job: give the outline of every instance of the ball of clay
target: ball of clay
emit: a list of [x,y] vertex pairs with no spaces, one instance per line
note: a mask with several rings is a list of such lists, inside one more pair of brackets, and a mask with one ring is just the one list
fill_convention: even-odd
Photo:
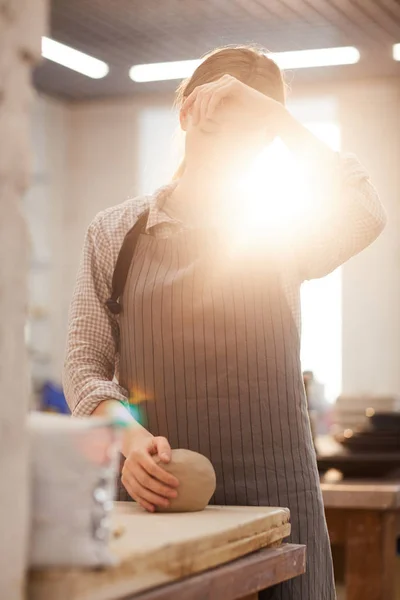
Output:
[[170,463],[161,463],[157,456],[157,462],[168,472],[175,476],[179,480],[178,497],[170,499],[170,504],[169,508],[161,507],[156,508],[160,512],[193,512],[203,510],[208,504],[216,488],[216,477],[214,469],[210,461],[204,456],[198,453],[184,449],[172,450],[172,457]]

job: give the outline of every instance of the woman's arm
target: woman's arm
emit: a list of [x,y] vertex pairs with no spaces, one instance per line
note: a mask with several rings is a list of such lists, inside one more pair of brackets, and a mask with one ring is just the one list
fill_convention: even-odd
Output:
[[97,217],[90,226],[87,233],[70,312],[67,348],[63,377],[64,389],[67,401],[74,416],[84,416],[93,415],[110,416],[114,415],[131,423],[129,427],[125,429],[122,449],[125,456],[129,453],[133,438],[139,434],[152,438],[150,433],[135,421],[126,405],[129,399],[127,391],[113,380],[115,368],[116,347],[119,335],[118,324],[113,316],[106,310],[105,303],[111,292],[110,287],[114,265],[114,258]]
[[307,215],[307,222],[299,222],[293,231],[289,224],[276,246],[279,256],[285,263],[288,259],[296,271],[296,276],[301,280],[319,277],[327,274],[372,243],[383,229],[386,222],[386,215],[366,172],[355,159],[344,160],[310,132],[292,116],[282,104],[239,81],[230,75],[225,75],[217,81],[197,87],[186,99],[181,109],[181,118],[186,119],[190,113],[193,125],[207,126],[209,120],[218,123],[223,111],[218,108],[226,98],[234,99],[240,104],[242,117],[252,128],[264,127],[270,137],[279,136],[303,167],[309,180],[315,207],[313,215]]
[[73,415],[80,416],[96,415],[120,418],[129,422],[129,426],[125,428],[122,443],[122,452],[126,459],[122,471],[121,480],[130,495],[147,510],[154,511],[156,506],[168,506],[169,498],[177,497],[175,488],[180,483],[153,460],[153,455],[158,454],[163,462],[169,462],[171,455],[171,447],[164,437],[155,437],[137,422],[130,413],[128,392],[114,381],[116,352],[119,334],[118,323],[105,307],[105,302],[110,297],[112,276],[116,257],[112,251],[113,245],[102,231],[98,217],[89,228],[85,241],[83,254],[71,306],[66,357],[63,377],[65,394]]
[[[97,416],[120,419],[129,423],[129,426],[123,430],[123,434],[121,451],[125,459],[129,454],[133,446],[135,441],[137,441],[139,436],[144,440],[153,439],[152,434],[135,420],[128,409],[118,401],[114,400],[102,400],[93,411],[93,416]],[[169,459],[169,448],[167,454]]]
[[293,246],[296,250],[296,260],[301,280],[321,277],[328,274],[371,244],[381,233],[386,223],[386,214],[375,189],[371,183],[368,174],[359,162],[353,155],[341,156],[333,151],[285,111],[280,128],[280,138],[296,157],[306,171],[315,200],[315,213],[304,228],[299,227],[297,243]]
[[110,292],[113,269],[113,257],[102,231],[99,216],[90,225],[86,235],[82,256],[70,309],[67,342],[67,346],[63,377],[65,395],[73,416],[87,416],[92,414],[102,400],[128,401],[128,392],[114,381],[116,350],[119,336],[118,323],[107,311],[105,304]]

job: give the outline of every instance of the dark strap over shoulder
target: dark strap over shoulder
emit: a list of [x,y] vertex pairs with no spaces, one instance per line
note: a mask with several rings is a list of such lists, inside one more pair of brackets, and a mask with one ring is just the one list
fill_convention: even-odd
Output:
[[110,297],[105,304],[112,314],[118,314],[122,311],[120,300],[123,294],[128,274],[132,260],[140,234],[145,232],[149,214],[149,209],[141,214],[132,228],[128,232],[125,237],[118,255],[112,278],[112,292]]

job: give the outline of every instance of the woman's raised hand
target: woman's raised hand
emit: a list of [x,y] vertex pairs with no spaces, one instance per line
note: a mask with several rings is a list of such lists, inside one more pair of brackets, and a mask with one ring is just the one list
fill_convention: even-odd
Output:
[[181,113],[184,118],[191,114],[193,126],[199,126],[208,131],[207,123],[213,122],[218,124],[230,118],[238,125],[242,124],[247,127],[264,127],[269,131],[276,129],[275,134],[279,131],[280,120],[284,117],[286,110],[283,105],[230,75],[224,75],[219,80],[196,87],[183,103]]

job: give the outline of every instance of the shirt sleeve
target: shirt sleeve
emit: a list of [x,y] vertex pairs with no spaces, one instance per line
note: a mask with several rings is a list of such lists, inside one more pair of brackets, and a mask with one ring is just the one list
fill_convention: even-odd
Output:
[[64,391],[69,406],[74,416],[90,415],[101,401],[109,399],[124,401],[128,399],[128,392],[113,380],[116,367],[119,332],[117,318],[110,314],[104,304],[111,294],[111,284],[115,258],[110,250],[111,246],[101,228],[101,220],[97,217],[88,229],[70,310],[66,356],[63,377]]
[[320,182],[326,190],[319,193],[322,200],[310,227],[300,238],[301,242],[297,247],[297,264],[301,281],[323,277],[331,272],[367,247],[377,238],[384,228],[386,223],[386,214],[376,191],[369,178],[368,174],[353,154],[338,157],[338,162],[324,182],[322,177]]

